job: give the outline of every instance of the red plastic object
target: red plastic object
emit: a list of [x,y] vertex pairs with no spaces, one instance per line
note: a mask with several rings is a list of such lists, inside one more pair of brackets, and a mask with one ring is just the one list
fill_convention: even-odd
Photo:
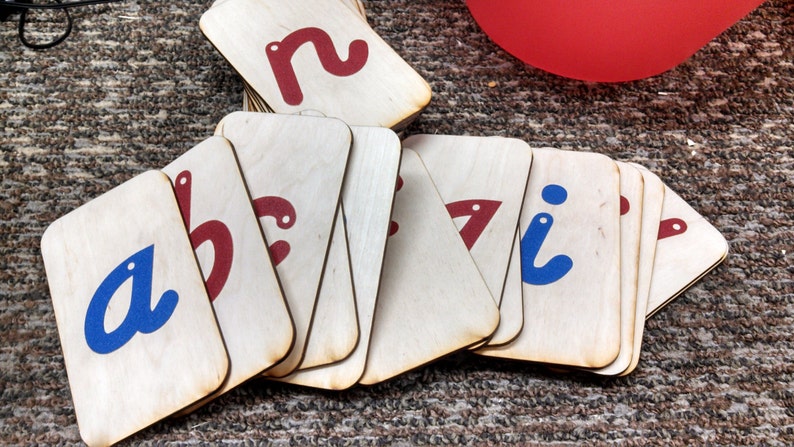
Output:
[[669,70],[684,61],[715,37],[761,4],[764,0],[465,0],[468,8],[479,25],[492,40],[507,51],[532,66],[563,76],[587,81],[616,82],[646,78]]

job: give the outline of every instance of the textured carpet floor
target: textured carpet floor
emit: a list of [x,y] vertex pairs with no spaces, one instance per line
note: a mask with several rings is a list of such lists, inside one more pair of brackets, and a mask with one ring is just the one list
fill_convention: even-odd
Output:
[[[770,0],[674,70],[647,80],[615,85],[596,85],[564,79],[524,65],[495,46],[478,28],[460,0],[366,1],[370,24],[431,83],[435,99],[407,132],[512,136],[538,146],[597,152],[649,167],[725,234],[732,251],[725,263],[648,322],[640,367],[629,377],[605,380],[579,375],[556,375],[536,366],[457,355],[376,387],[333,394],[255,380],[188,416],[155,424],[124,443],[178,443],[382,445],[514,443],[664,445],[794,445],[794,179],[794,1]],[[242,88],[236,75],[198,31],[198,18],[211,2],[156,2],[132,0],[117,4],[74,10],[75,32],[64,44],[47,51],[26,50],[16,39],[16,22],[0,22],[0,394],[0,444],[67,444],[80,442],[39,248],[41,234],[51,221],[148,168],[160,168],[211,134],[218,119],[240,108]]]

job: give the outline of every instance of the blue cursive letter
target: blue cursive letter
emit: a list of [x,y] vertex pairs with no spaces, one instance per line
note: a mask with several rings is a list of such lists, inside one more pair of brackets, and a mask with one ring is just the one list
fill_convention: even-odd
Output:
[[[151,303],[154,245],[150,245],[131,256],[116,267],[103,281],[95,292],[87,309],[84,330],[87,343],[92,350],[100,354],[108,354],[118,349],[128,342],[137,332],[152,333],[164,325],[174,312],[178,301],[178,294],[171,289],[164,292],[154,309],[151,309]],[[130,306],[127,314],[119,327],[109,333],[105,331],[104,323],[106,311],[113,295],[128,279],[132,279],[132,288]]]

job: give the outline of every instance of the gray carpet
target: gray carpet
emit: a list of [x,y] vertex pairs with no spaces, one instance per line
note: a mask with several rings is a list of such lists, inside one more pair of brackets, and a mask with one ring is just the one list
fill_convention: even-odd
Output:
[[[640,365],[629,377],[613,379],[551,373],[539,366],[456,355],[375,387],[325,393],[262,381],[250,382],[187,417],[156,423],[124,444],[183,444],[368,445],[471,444],[780,445],[794,445],[794,292],[792,259],[794,250],[794,1],[770,0],[677,68],[647,80],[613,85],[593,84],[564,79],[524,65],[495,46],[478,28],[460,0],[366,1],[370,23],[432,85],[434,101],[406,132],[512,136],[538,146],[597,152],[649,167],[726,235],[732,251],[726,262],[648,322]],[[146,169],[160,168],[212,133],[216,121],[240,108],[242,87],[235,74],[198,31],[198,18],[211,2],[154,2],[131,0],[119,4],[74,10],[75,32],[64,44],[47,51],[26,50],[16,39],[16,22],[0,22],[0,242],[0,444],[71,444],[80,442],[39,248],[41,233],[55,219]]]

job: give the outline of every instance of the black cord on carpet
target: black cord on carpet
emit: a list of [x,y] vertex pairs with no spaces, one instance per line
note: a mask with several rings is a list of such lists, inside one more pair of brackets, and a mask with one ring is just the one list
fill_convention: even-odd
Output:
[[[73,26],[73,21],[69,12],[69,8],[89,6],[106,3],[117,2],[123,0],[83,0],[65,3],[60,0],[55,0],[56,3],[40,4],[25,1],[7,0],[0,0],[0,20],[6,21],[10,16],[20,13],[18,32],[21,43],[27,47],[38,50],[51,48],[63,42],[71,33]],[[66,20],[66,24],[65,29],[62,34],[51,41],[41,44],[32,42],[26,38],[25,31],[29,10],[58,10],[64,13]]]

